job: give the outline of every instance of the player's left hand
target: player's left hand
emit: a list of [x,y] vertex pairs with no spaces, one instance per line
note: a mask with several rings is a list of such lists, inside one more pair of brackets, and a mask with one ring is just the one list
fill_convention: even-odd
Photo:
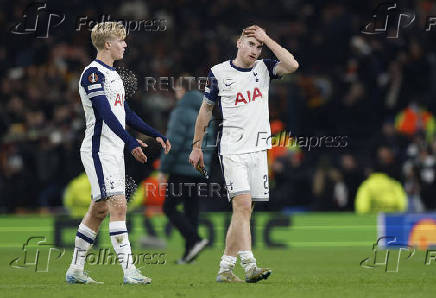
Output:
[[266,34],[265,30],[256,25],[252,25],[244,30],[244,34],[248,37],[254,37],[260,42],[265,43],[265,41],[270,37]]
[[145,148],[149,146],[141,140],[140,139],[136,139],[137,141],[141,146],[141,147]]
[[156,137],[156,141],[161,144],[161,145],[164,150],[165,155],[166,153],[167,155],[170,150],[171,148],[171,145],[168,139],[167,138],[166,144],[161,137]]

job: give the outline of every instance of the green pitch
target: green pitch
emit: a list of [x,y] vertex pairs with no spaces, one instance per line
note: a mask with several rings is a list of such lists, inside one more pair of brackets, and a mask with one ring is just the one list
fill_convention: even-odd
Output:
[[[104,281],[104,285],[70,285],[65,282],[65,272],[71,260],[72,250],[68,248],[62,257],[56,259],[58,251],[54,250],[47,272],[35,272],[35,266],[10,265],[11,261],[19,257],[23,257],[22,242],[23,236],[37,233],[51,235],[50,219],[32,219],[31,224],[20,218],[0,218],[0,234],[2,238],[0,250],[0,297],[123,297],[293,297],[434,297],[436,292],[436,262],[425,265],[426,253],[418,250],[412,257],[408,258],[406,253],[401,254],[397,264],[398,251],[391,251],[388,271],[394,271],[398,263],[398,272],[385,272],[385,266],[376,266],[372,268],[365,268],[359,264],[366,258],[374,256],[370,237],[376,240],[375,225],[372,231],[351,219],[355,227],[349,225],[342,230],[332,214],[331,221],[326,220],[326,214],[319,217],[302,217],[294,221],[294,225],[287,229],[293,231],[298,244],[285,249],[270,249],[258,244],[254,252],[260,266],[266,266],[274,270],[269,279],[255,284],[219,284],[215,282],[219,259],[222,253],[222,248],[217,240],[215,247],[205,250],[194,264],[186,265],[177,265],[173,262],[182,254],[181,238],[175,238],[168,242],[170,248],[161,250],[135,248],[134,253],[164,253],[166,264],[140,264],[142,272],[153,279],[152,285],[122,285],[122,272],[119,265],[101,264],[86,266],[91,276],[98,281]],[[239,263],[235,272],[238,276],[244,277]],[[285,237],[285,231],[276,231],[276,238]],[[329,232],[336,237],[335,241],[328,241]],[[342,236],[356,240],[347,242]],[[39,270],[44,271],[46,264],[42,264]],[[324,224],[318,225],[320,218]]]

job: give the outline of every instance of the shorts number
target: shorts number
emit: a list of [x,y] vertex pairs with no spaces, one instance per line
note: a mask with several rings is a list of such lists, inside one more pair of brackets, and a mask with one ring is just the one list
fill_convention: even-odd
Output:
[[266,173],[263,177],[264,181],[264,187],[267,191],[269,189],[268,184],[268,176]]

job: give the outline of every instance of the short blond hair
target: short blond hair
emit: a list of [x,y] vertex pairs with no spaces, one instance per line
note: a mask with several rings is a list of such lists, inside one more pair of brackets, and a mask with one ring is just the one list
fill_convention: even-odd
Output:
[[126,30],[122,24],[118,22],[103,22],[95,25],[92,30],[91,34],[91,38],[93,46],[98,50],[103,49],[105,42],[109,40],[114,38],[118,38],[124,40],[126,36]]

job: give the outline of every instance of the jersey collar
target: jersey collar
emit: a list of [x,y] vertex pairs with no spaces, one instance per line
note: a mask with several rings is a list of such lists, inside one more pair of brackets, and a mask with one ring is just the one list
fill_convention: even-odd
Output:
[[99,59],[95,59],[96,62],[107,68],[111,70],[115,70],[115,68],[110,66],[109,66],[100,60]]
[[233,64],[232,60],[230,60],[230,63],[231,67],[232,67],[239,71],[244,72],[249,72],[251,71],[253,67],[249,68],[245,68],[239,67]]

